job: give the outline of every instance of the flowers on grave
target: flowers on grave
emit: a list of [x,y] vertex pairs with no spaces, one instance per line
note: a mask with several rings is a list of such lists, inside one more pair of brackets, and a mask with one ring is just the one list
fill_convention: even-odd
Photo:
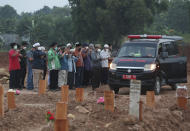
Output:
[[54,114],[49,111],[48,111],[46,115],[46,118],[47,122],[53,122],[55,120],[54,115]]
[[98,101],[97,99],[97,104],[104,104],[104,97],[99,97]]
[[16,92],[16,95],[20,95],[20,90],[16,90],[15,94]]

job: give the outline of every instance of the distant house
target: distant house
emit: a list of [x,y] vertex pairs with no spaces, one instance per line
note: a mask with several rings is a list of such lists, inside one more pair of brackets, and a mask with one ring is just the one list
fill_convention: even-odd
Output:
[[20,43],[21,41],[25,41],[29,42],[30,40],[30,38],[25,36],[21,36],[21,37],[17,34],[0,34],[0,38],[2,41],[4,46],[8,46],[9,44],[13,42]]

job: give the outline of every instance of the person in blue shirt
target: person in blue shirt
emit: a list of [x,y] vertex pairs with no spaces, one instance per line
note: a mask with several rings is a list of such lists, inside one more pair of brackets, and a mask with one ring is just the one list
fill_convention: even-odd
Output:
[[69,89],[73,89],[73,87],[75,79],[76,67],[76,63],[78,59],[78,58],[73,55],[74,51],[74,49],[71,49],[68,56],[68,68],[69,66],[68,73],[68,81]]
[[38,42],[36,47],[35,45],[36,50],[35,48],[35,52],[34,50],[33,55],[32,67],[33,77],[34,91],[37,91],[39,86],[39,80],[42,80],[43,78],[44,61],[43,58],[44,58],[46,54],[39,49],[40,45]]
[[33,53],[35,50],[35,45],[33,45],[31,49],[32,50],[27,51],[27,71],[28,69],[27,78],[27,87],[25,87],[29,90],[32,90],[34,88],[33,84],[33,80],[32,65],[33,57]]
[[65,85],[67,85],[67,79],[69,66],[68,68],[68,55],[69,53],[67,49],[63,47],[61,47],[59,53],[59,58],[61,66],[61,69],[59,70],[58,79],[58,86],[61,87]]

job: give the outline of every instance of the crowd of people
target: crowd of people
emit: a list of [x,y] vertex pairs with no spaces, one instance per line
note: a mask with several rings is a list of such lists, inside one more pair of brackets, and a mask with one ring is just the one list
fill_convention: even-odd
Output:
[[[39,84],[39,80],[43,80],[47,79],[48,81],[49,90],[55,91],[61,89],[59,88],[65,85],[69,85],[69,89],[81,88],[83,87],[92,86],[93,91],[101,85],[99,84],[107,84],[108,79],[109,63],[111,59],[111,55],[112,47],[111,45],[105,44],[102,49],[101,44],[85,44],[87,43],[82,44],[78,42],[73,45],[69,43],[66,45],[59,45],[55,42],[50,45],[49,50],[38,43],[33,44],[31,48],[27,52],[28,43],[24,42],[20,45],[16,43],[11,43],[11,48],[9,52],[9,63],[10,81],[9,85],[11,89],[18,89],[22,90],[24,88],[31,90],[38,91]],[[24,84],[27,73],[26,88]]]

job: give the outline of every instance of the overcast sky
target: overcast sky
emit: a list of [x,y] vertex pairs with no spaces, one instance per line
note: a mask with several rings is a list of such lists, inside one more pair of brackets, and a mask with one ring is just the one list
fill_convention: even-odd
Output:
[[42,6],[46,6],[45,5],[50,7],[52,8],[54,6],[62,7],[68,4],[68,0],[0,0],[0,6],[3,6],[7,4],[10,5],[16,9],[19,14],[22,12],[33,12],[42,8],[44,7]]

